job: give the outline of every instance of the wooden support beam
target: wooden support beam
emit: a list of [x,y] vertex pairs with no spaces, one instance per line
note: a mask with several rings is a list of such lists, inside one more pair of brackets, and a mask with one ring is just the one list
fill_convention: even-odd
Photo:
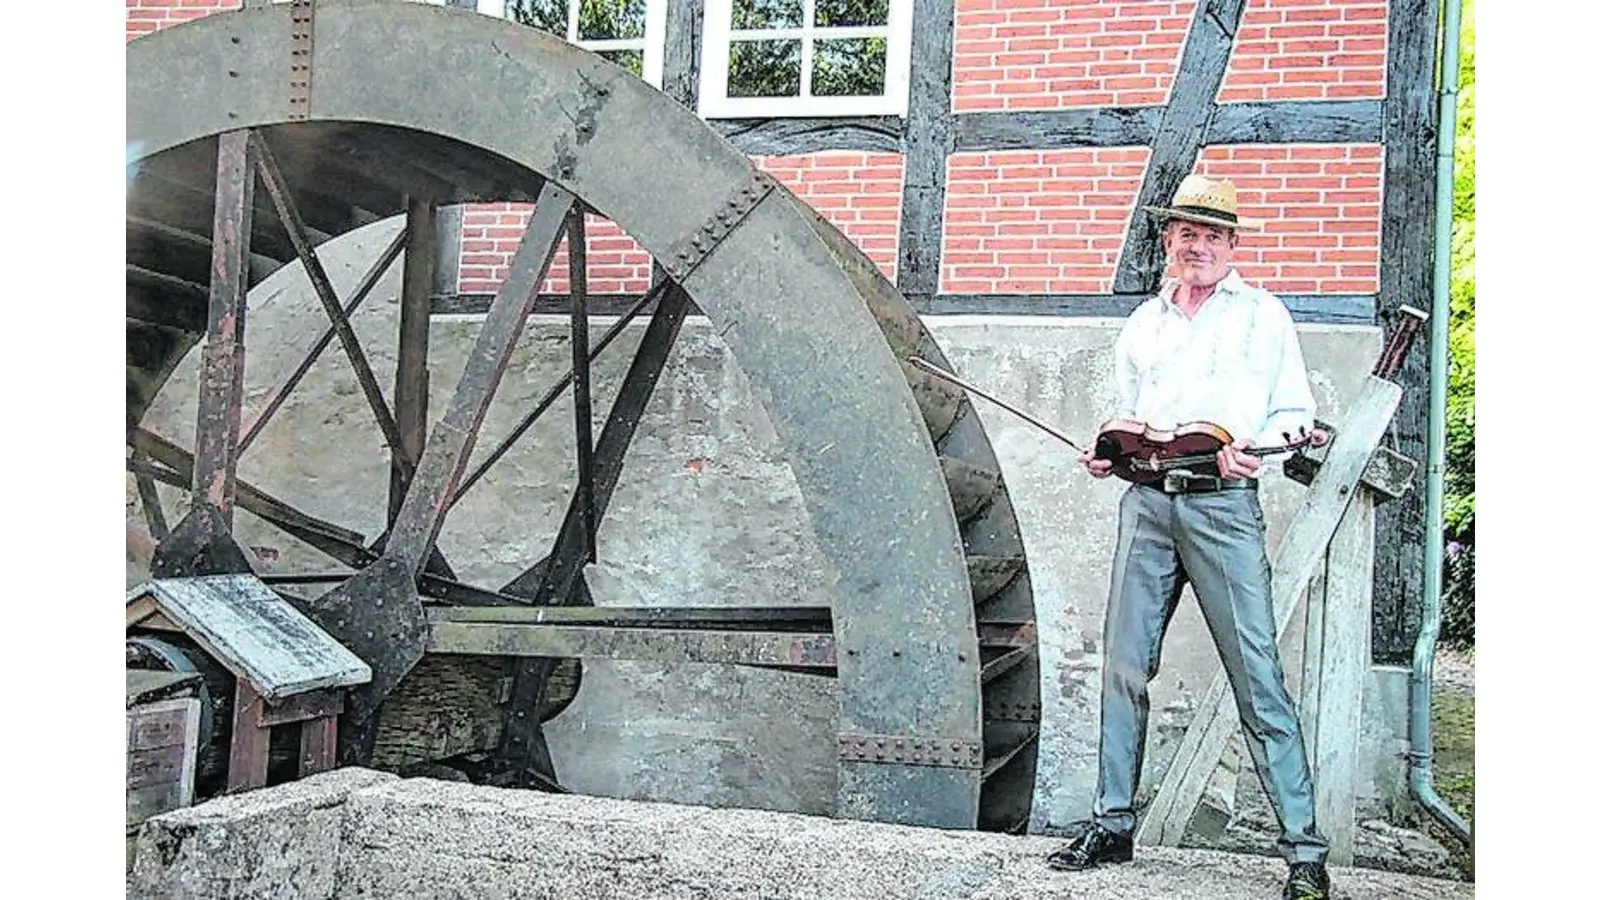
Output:
[[582,625],[432,621],[426,646],[428,653],[531,657],[671,661],[793,667],[832,670],[837,656],[832,633],[814,633],[704,630],[681,628],[619,627]]
[[[1390,323],[1404,305],[1417,305],[1432,295],[1437,109],[1435,48],[1440,4],[1431,0],[1391,0],[1389,7],[1389,49],[1384,116],[1383,189],[1378,307],[1380,323]],[[1424,575],[1425,491],[1415,491],[1400,500],[1384,505],[1377,513],[1377,545],[1374,574],[1374,659],[1380,664],[1409,664],[1420,623]],[[1399,372],[1393,378],[1406,392],[1392,424],[1395,449],[1409,459],[1427,459],[1428,333],[1423,328]]]
[[[1273,601],[1277,638],[1281,640],[1293,611],[1315,575],[1324,569],[1329,543],[1358,490],[1359,481],[1401,400],[1401,391],[1398,385],[1370,375],[1348,411],[1341,431],[1328,446],[1328,457],[1309,489],[1300,510],[1279,543],[1273,563]],[[1198,707],[1158,792],[1135,837],[1139,844],[1177,846],[1227,743],[1239,726],[1238,713],[1226,675],[1218,670]]]
[[238,678],[236,684],[231,742],[228,765],[227,788],[229,793],[263,787],[266,785],[270,739],[270,727],[259,726],[261,698],[246,679]]
[[908,297],[927,297],[939,292],[944,212],[947,183],[947,160],[954,147],[954,124],[951,118],[955,0],[912,0],[912,15],[908,107],[904,137],[904,170],[896,281],[900,292]]
[[1153,141],[1150,161],[1143,179],[1114,283],[1115,293],[1148,294],[1155,290],[1164,264],[1156,222],[1142,211],[1145,206],[1169,203],[1182,178],[1193,171],[1230,57],[1232,41],[1244,8],[1244,0],[1212,0],[1197,5],[1171,91],[1171,101],[1163,110]]
[[1372,491],[1358,490],[1329,542],[1325,570],[1308,591],[1299,709],[1308,761],[1314,778],[1317,825],[1330,845],[1329,864],[1343,866],[1352,865],[1364,687],[1370,660],[1371,601],[1375,502]]
[[753,119],[712,119],[708,124],[747,155],[780,156],[839,150],[876,153],[900,153],[903,148],[904,123],[898,116],[866,117]]
[[704,0],[667,0],[663,40],[662,93],[693,111],[698,107],[699,65],[704,14]]
[[957,152],[1011,150],[1038,150],[1089,147],[1121,147],[1150,145],[1166,108],[1160,106],[1102,107],[1055,110],[992,111],[958,114],[954,119],[953,149]]
[[1258,102],[1217,104],[1206,127],[1205,144],[1363,143],[1374,144],[1383,140],[1383,102],[1376,100]]

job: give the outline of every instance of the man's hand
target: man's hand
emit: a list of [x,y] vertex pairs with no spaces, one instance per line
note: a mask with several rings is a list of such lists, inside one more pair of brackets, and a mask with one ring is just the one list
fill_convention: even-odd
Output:
[[1242,439],[1224,447],[1217,455],[1218,473],[1226,479],[1253,477],[1261,465],[1261,459],[1239,451],[1254,445],[1249,439]]
[[1311,447],[1320,447],[1328,443],[1329,439],[1329,435],[1325,430],[1318,428],[1314,428],[1309,434]]
[[1112,464],[1110,460],[1100,459],[1095,459],[1090,451],[1083,451],[1078,458],[1079,462],[1086,468],[1090,475],[1098,479],[1102,479],[1110,475]]

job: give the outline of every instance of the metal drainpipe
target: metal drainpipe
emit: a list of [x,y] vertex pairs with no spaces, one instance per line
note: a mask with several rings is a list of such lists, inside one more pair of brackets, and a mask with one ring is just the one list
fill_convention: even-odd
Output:
[[1409,789],[1419,804],[1455,836],[1472,847],[1472,830],[1434,789],[1432,772],[1433,742],[1431,718],[1432,667],[1441,621],[1444,451],[1450,308],[1450,282],[1456,106],[1459,72],[1459,44],[1461,0],[1445,0],[1436,192],[1436,227],[1432,311],[1430,315],[1428,439],[1426,481],[1425,577],[1421,628],[1414,650],[1409,686]]

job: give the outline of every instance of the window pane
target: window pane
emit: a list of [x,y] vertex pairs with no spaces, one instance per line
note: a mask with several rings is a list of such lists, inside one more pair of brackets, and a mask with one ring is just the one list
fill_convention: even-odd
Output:
[[643,78],[643,49],[607,49],[594,51],[600,56],[627,69],[636,77]]
[[798,28],[803,26],[803,0],[734,0],[732,14],[732,30]]
[[886,78],[886,38],[851,38],[847,39],[819,40],[815,43],[811,89],[813,96],[872,96],[884,94]]
[[815,13],[815,26],[820,27],[887,26],[889,13],[889,0],[816,0]]
[[732,97],[792,97],[800,95],[801,47],[799,40],[730,42],[727,96]]
[[521,24],[546,32],[565,39],[568,8],[568,0],[505,0],[505,17]]
[[578,30],[577,37],[579,41],[634,38],[642,38],[645,32],[646,0],[580,0]]

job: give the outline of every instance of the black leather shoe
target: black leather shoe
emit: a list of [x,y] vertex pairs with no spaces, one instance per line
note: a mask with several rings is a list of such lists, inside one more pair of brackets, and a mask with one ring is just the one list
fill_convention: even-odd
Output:
[[1047,865],[1054,870],[1076,871],[1096,867],[1103,864],[1127,862],[1133,858],[1133,843],[1131,835],[1116,833],[1096,823],[1091,822],[1086,824],[1078,837],[1066,846],[1047,857]]
[[1284,900],[1328,900],[1330,888],[1330,880],[1325,867],[1322,863],[1306,862],[1296,862],[1291,864],[1283,895]]

